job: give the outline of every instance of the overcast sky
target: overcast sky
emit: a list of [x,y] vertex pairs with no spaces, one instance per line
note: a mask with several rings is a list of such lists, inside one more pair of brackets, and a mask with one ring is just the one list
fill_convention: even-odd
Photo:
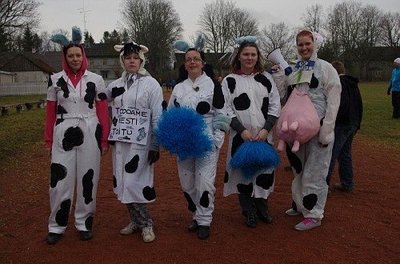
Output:
[[[110,31],[121,28],[121,4],[124,0],[41,0],[42,4],[39,11],[41,18],[40,31],[47,31],[51,34],[54,30],[61,29],[70,31],[72,26],[76,25],[85,30],[84,13],[86,18],[86,28],[92,35],[95,41],[99,42],[102,38],[104,31]],[[248,10],[258,21],[261,27],[273,23],[285,22],[290,27],[295,27],[302,24],[301,17],[305,12],[307,7],[317,3],[322,5],[325,11],[336,3],[342,2],[345,0],[240,0],[233,0],[237,7]],[[214,0],[172,0],[174,7],[178,14],[183,25],[184,33],[184,37],[189,40],[189,36],[193,35],[195,31],[199,29],[198,20],[200,14],[206,3],[214,2]],[[361,3],[374,5],[384,11],[400,12],[400,0],[362,0]],[[85,14],[83,11],[83,5],[85,8]]]

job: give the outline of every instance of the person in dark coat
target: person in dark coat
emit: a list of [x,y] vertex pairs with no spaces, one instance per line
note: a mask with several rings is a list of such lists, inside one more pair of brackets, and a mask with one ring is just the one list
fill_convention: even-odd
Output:
[[335,139],[333,148],[331,161],[327,177],[327,182],[329,186],[334,168],[337,159],[339,163],[339,173],[340,183],[335,184],[333,188],[350,193],[354,189],[352,158],[352,142],[355,135],[360,128],[363,110],[362,98],[358,86],[358,79],[347,74],[346,76],[344,64],[339,61],[334,61],[332,64],[338,73],[339,75],[342,88],[340,104],[335,125]]

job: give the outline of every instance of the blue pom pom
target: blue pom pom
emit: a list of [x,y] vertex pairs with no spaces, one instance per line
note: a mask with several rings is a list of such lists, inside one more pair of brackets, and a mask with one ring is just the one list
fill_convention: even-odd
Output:
[[52,41],[61,45],[65,47],[66,46],[70,43],[66,36],[62,34],[56,34],[51,37],[51,41]]
[[230,161],[230,167],[233,169],[240,169],[246,179],[249,179],[255,176],[259,172],[271,168],[275,167],[280,163],[279,156],[274,148],[270,145],[264,142],[258,141],[246,141],[239,147],[233,156]]
[[75,44],[80,44],[80,43],[82,39],[82,34],[80,28],[79,28],[75,26],[73,27],[72,28],[72,42]]
[[257,41],[257,37],[255,36],[244,36],[237,38],[235,42],[236,42],[237,45],[240,45],[245,42],[250,43],[255,43]]
[[205,157],[208,152],[212,150],[212,142],[206,130],[207,126],[202,116],[192,109],[183,107],[179,107],[177,108],[171,108],[163,113],[158,123],[156,130],[156,134],[158,143],[171,153],[178,156],[179,160],[186,160],[188,157],[197,158]]

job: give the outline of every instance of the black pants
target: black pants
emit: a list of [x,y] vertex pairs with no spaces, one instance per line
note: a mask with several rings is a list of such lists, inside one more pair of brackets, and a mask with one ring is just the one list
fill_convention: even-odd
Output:
[[254,214],[258,211],[259,212],[267,212],[268,210],[267,200],[266,200],[262,198],[255,198],[248,194],[244,194],[240,193],[239,196],[239,201],[242,211],[243,214],[246,215],[250,214]]
[[393,113],[392,117],[395,118],[400,118],[400,92],[394,91],[392,91],[392,99]]

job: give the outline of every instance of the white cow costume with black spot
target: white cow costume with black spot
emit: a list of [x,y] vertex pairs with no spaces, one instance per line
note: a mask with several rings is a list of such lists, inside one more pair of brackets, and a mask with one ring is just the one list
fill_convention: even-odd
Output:
[[[253,73],[249,75],[232,73],[225,77],[222,83],[223,90],[227,97],[227,104],[231,106],[230,117],[232,118],[236,117],[242,125],[255,136],[261,129],[265,128],[267,116],[270,115],[275,117],[279,117],[280,111],[280,97],[274,81],[269,73],[265,72],[263,74],[257,73]],[[229,135],[229,140],[227,162],[224,183],[224,196],[240,193],[245,193],[255,198],[262,198],[267,199],[270,193],[273,192],[275,179],[274,172],[274,168],[269,169],[260,172],[257,176],[250,179],[245,179],[240,170],[232,170],[229,165],[231,158],[239,146],[244,142],[240,135],[231,127]],[[272,144],[273,137],[271,131],[267,138],[268,143]]]
[[212,80],[204,72],[193,82],[189,77],[175,86],[170,98],[168,107],[188,107],[196,111],[203,116],[207,126],[207,131],[215,146],[204,158],[188,158],[184,160],[178,160],[178,169],[181,186],[189,205],[189,210],[193,212],[193,219],[201,226],[210,226],[212,219],[212,213],[214,209],[215,191],[216,190],[214,185],[217,165],[220,149],[224,141],[224,132],[218,129],[213,129],[213,118],[218,114],[226,115],[224,99],[220,86],[216,86]]
[[[56,102],[56,120],[53,132],[51,154],[50,204],[51,212],[49,219],[49,233],[63,234],[67,225],[69,212],[73,202],[74,188],[76,183],[75,226],[80,231],[90,231],[96,207],[96,196],[99,177],[101,150],[101,144],[102,131],[96,111],[97,102],[106,99],[104,82],[101,76],[85,70],[77,83],[75,87],[65,70],[50,76],[47,98],[49,103]],[[105,103],[105,116],[107,111]],[[46,115],[47,119],[52,117]],[[83,67],[85,69],[86,61]]]
[[[318,43],[314,42],[316,47],[309,61],[302,61],[300,56],[292,74],[290,75],[288,81],[289,85],[288,94],[295,88],[308,95],[321,121],[321,127],[318,134],[312,138],[306,143],[302,144],[296,154],[290,151],[291,146],[287,147],[287,154],[295,177],[292,183],[293,210],[297,211],[302,213],[305,219],[309,219],[322,220],[328,191],[328,186],[326,182],[326,177],[330,162],[334,138],[334,130],[336,117],[340,103],[341,86],[339,77],[336,71],[331,64],[323,60],[317,58]],[[305,75],[309,72],[310,79],[306,82],[302,81],[300,77]],[[314,40],[319,38],[313,33]],[[297,109],[299,113],[302,113],[301,109]]]
[[[147,143],[144,145],[133,143],[120,142],[116,141],[113,147],[113,163],[114,191],[120,201],[125,204],[132,203],[146,203],[153,202],[156,197],[153,184],[154,170],[154,166],[149,164],[148,157],[149,150],[153,150],[158,151],[158,146],[155,145],[155,140],[153,132],[147,139]],[[119,108],[125,106],[133,106],[140,109],[150,109],[151,113],[151,125],[150,132],[154,129],[162,112],[162,103],[163,99],[162,90],[159,84],[154,78],[147,74],[136,73],[136,74],[122,77],[109,84],[107,90],[107,96],[111,101],[110,106],[113,108]],[[128,87],[127,80],[132,77],[134,79],[133,84]]]

